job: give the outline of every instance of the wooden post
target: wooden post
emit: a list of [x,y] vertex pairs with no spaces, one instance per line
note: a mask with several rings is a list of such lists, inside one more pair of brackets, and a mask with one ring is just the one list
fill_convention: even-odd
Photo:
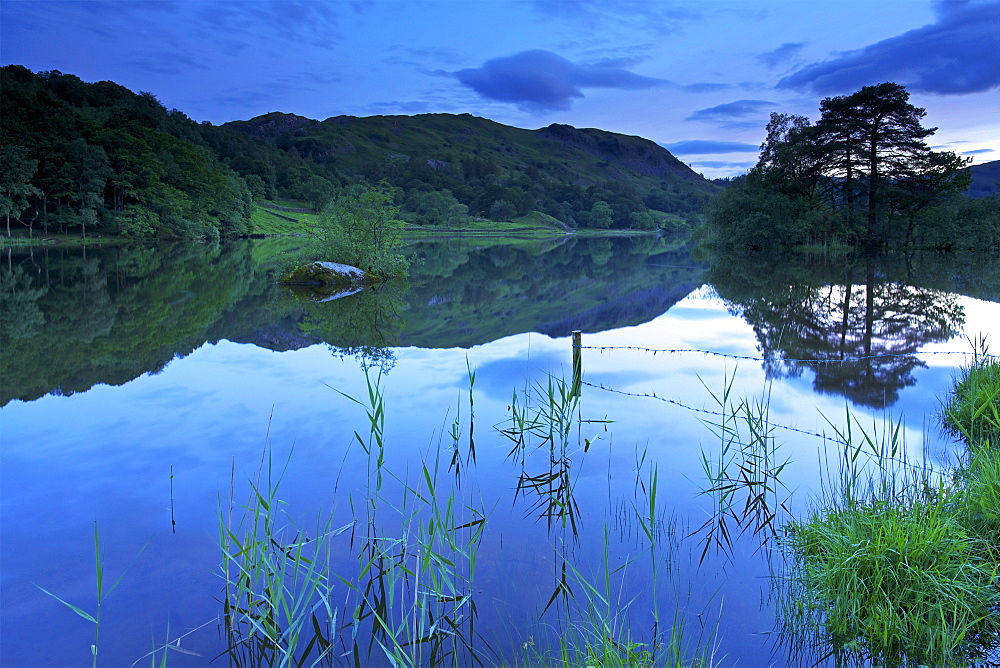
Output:
[[572,382],[571,395],[575,397],[580,397],[582,388],[582,331],[576,330],[572,332],[573,381]]

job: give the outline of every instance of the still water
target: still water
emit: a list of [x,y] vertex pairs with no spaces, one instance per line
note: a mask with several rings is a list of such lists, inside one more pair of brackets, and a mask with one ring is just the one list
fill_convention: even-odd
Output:
[[[483,662],[533,662],[558,638],[586,625],[588,583],[611,597],[604,617],[652,648],[670,627],[683,629],[685,651],[711,654],[719,665],[784,665],[792,663],[775,619],[768,551],[749,533],[725,548],[701,528],[713,513],[703,462],[719,458],[720,401],[767,396],[772,435],[782,461],[781,498],[795,515],[815,501],[824,439],[850,415],[873,431],[902,418],[908,456],[946,468],[959,453],[937,427],[935,415],[974,338],[1000,323],[1000,275],[983,258],[948,256],[881,259],[707,258],[661,239],[568,239],[548,242],[455,240],[414,243],[410,283],[325,302],[299,298],[274,284],[274,242],[11,252],[0,270],[3,291],[0,438],[2,589],[0,663],[7,666],[88,664],[95,626],[41,591],[40,587],[93,614],[96,610],[94,528],[98,526],[106,589],[125,572],[101,608],[99,664],[131,665],[168,640],[184,636],[169,665],[226,663],[219,527],[233,496],[237,514],[267,455],[284,474],[279,495],[288,523],[315,528],[319,516],[350,529],[332,539],[334,575],[354,581],[368,499],[383,519],[400,516],[408,489],[426,489],[424,467],[459,509],[454,526],[485,517],[467,592],[475,602],[474,626],[462,632]],[[537,393],[553,378],[571,380],[573,330],[583,331],[583,392],[562,450],[531,439],[519,451],[509,436],[516,411],[548,405]],[[381,491],[373,496],[367,406],[370,383],[378,383],[385,405]],[[337,580],[332,604],[350,619],[351,591]],[[361,665],[385,662],[376,644]]]

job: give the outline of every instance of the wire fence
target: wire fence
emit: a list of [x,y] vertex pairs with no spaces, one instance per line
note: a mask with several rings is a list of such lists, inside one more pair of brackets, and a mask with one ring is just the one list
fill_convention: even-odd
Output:
[[[916,358],[927,355],[961,356],[975,360],[1000,360],[1000,355],[990,354],[985,351],[917,351],[905,353],[884,353],[860,356],[845,356],[841,358],[798,358],[768,357],[735,354],[705,349],[687,348],[654,348],[630,345],[582,345],[580,333],[574,331],[573,345],[574,381],[580,385],[618,395],[655,400],[693,412],[722,419],[731,418],[734,413],[695,406],[654,392],[636,392],[623,390],[582,380],[582,350],[593,350],[603,352],[624,350],[657,355],[697,354],[743,361],[768,362],[785,362],[807,364],[848,364],[882,359],[901,358]],[[843,438],[767,420],[760,420],[768,429],[778,429],[808,436],[841,445],[849,445]],[[912,463],[896,459],[898,463],[914,467]]]
[[917,357],[924,355],[952,355],[977,356],[981,358],[999,359],[1000,355],[985,353],[975,353],[968,351],[918,351],[906,353],[884,353],[872,355],[843,357],[844,358],[793,358],[763,357],[748,355],[738,355],[703,349],[660,349],[637,346],[579,346],[583,350],[597,350],[601,351],[618,350],[630,350],[654,354],[671,354],[692,353],[742,360],[765,362],[778,361],[800,363],[849,363],[886,358]]

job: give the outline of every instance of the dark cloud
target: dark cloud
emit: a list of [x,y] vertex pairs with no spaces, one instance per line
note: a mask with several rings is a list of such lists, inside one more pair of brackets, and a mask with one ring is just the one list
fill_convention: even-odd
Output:
[[933,3],[933,8],[936,15],[940,18],[947,16],[957,11],[960,11],[965,8],[970,4],[970,0],[935,0]]
[[759,151],[759,146],[740,142],[732,142],[709,140],[688,140],[669,144],[662,145],[675,155],[712,154],[718,154],[744,152],[750,152],[755,153]]
[[976,149],[978,150],[973,150],[962,152],[962,155],[975,155],[987,153],[994,153],[993,149]]
[[747,99],[723,104],[693,112],[686,120],[713,121],[724,121],[758,115],[765,109],[777,105],[768,101]]
[[552,52],[541,50],[519,52],[511,56],[489,60],[480,68],[464,69],[450,74],[484,98],[515,104],[522,109],[533,111],[568,110],[574,98],[583,98],[583,88],[637,89],[670,84],[666,81],[637,75],[622,68],[606,64],[582,65],[574,63]]
[[758,60],[767,66],[772,69],[793,59],[799,54],[804,46],[804,43],[793,43],[785,43],[776,49],[759,55]]
[[849,93],[863,86],[891,80],[904,85],[912,91],[950,95],[982,92],[1000,87],[1000,2],[963,2],[959,0],[948,0],[936,4],[937,22],[882,41],[827,61],[810,65],[782,79],[778,87],[809,90],[818,94]]

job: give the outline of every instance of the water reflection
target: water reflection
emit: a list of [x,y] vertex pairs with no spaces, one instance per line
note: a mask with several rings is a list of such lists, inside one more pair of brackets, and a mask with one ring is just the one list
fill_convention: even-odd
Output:
[[912,265],[890,266],[871,258],[840,258],[835,262],[811,262],[806,258],[753,256],[731,262],[714,264],[708,279],[733,312],[742,316],[754,329],[769,377],[799,377],[808,369],[814,373],[813,387],[817,392],[843,395],[856,405],[880,408],[891,406],[898,400],[900,389],[914,383],[913,370],[927,365],[916,356],[926,344],[952,339],[964,324],[964,314],[955,294],[920,281]]
[[[314,521],[331,509],[334,530],[357,527],[336,537],[333,573],[352,578],[370,563],[375,588],[395,570],[408,595],[437,576],[403,577],[427,551],[390,542],[406,517],[432,518],[446,507],[429,505],[423,465],[441,462],[436,497],[469,514],[437,525],[456,534],[484,525],[472,599],[463,580],[441,598],[427,597],[436,618],[457,620],[459,602],[477,605],[475,645],[514,658],[528,645],[558,647],[563,622],[596,611],[645,643],[685,615],[691,631],[711,636],[720,617],[718,654],[755,665],[776,664],[761,636],[773,620],[758,598],[768,571],[749,533],[733,543],[731,566],[716,559],[697,570],[700,545],[690,535],[704,516],[701,449],[713,447],[700,415],[675,406],[585,389],[582,415],[615,422],[576,421],[568,444],[558,428],[554,449],[546,431],[525,440],[524,463],[498,431],[510,423],[513,387],[533,388],[525,425],[550,405],[546,374],[568,368],[570,341],[510,332],[621,327],[587,335],[587,345],[704,348],[752,356],[756,336],[742,320],[729,316],[707,289],[658,318],[676,296],[701,281],[701,272],[687,254],[652,243],[637,254],[627,242],[579,239],[556,243],[479,247],[463,242],[414,248],[427,259],[390,310],[385,294],[366,306],[354,296],[325,303],[301,302],[274,284],[259,245],[94,251],[58,258],[19,256],[4,275],[5,299],[33,302],[44,321],[4,322],[3,341],[27,356],[3,364],[39,365],[37,389],[71,376],[92,384],[170,366],[121,386],[9,405],[3,413],[4,568],[3,634],[6,664],[29,665],[43,644],[52,664],[71,665],[89,657],[90,627],[77,628],[31,584],[36,582],[76,603],[86,601],[93,553],[89,532],[96,516],[109,530],[107,555],[122,562],[107,572],[119,573],[151,534],[154,541],[119,589],[104,637],[116,639],[104,662],[123,666],[149,651],[150,632],[195,628],[218,613],[218,501],[232,486],[256,479],[263,441],[270,439],[277,457],[295,447],[282,497],[290,517],[317,537]],[[703,407],[733,370],[717,358],[619,350],[586,353],[586,378],[632,392],[656,391]],[[367,343],[390,345],[397,363],[385,381],[386,409],[371,412],[344,397],[370,398],[367,377],[353,359],[335,359],[322,343],[352,354]],[[772,420],[811,429],[804,415],[836,412],[837,398],[815,396],[804,383],[775,383]],[[989,295],[991,287],[945,265],[917,264],[921,289]],[[915,370],[920,390],[903,393],[906,411],[929,414],[950,382],[950,367]],[[780,438],[795,466],[781,472],[791,488],[808,491],[817,443],[789,433]],[[100,305],[101,316],[75,335],[49,296],[63,289]],[[217,635],[206,631],[183,641],[203,658],[171,657],[171,664],[200,665],[225,648]],[[764,382],[759,365],[741,365],[733,396],[756,396]],[[384,416],[384,448],[350,446],[355,432],[367,434],[374,414]],[[52,353],[67,348],[45,330],[54,321],[73,347],[66,359],[90,361],[75,371]],[[337,585],[342,619],[353,619],[344,588]],[[371,529],[365,500],[375,498],[379,522]],[[40,637],[55,624],[62,628],[57,643]],[[814,280],[814,291],[835,282],[829,272]],[[122,349],[120,367],[111,365],[113,343]],[[467,331],[449,330],[443,319],[468,324]],[[171,529],[175,471],[177,534]],[[383,606],[371,595],[361,614]],[[977,306],[960,298],[974,323]],[[32,331],[37,351],[18,333]],[[276,548],[298,541],[292,530]],[[385,488],[373,491],[381,467]],[[858,287],[848,302],[860,309]],[[727,294],[744,289],[738,279]]]
[[[692,264],[687,252],[651,237],[638,239],[573,239],[481,245],[459,240],[416,243],[411,249],[416,265],[408,283],[392,283],[330,301],[304,298],[278,286],[270,256],[251,243],[203,244],[21,251],[0,272],[2,375],[0,406],[14,399],[29,401],[50,393],[66,395],[87,390],[97,384],[120,385],[146,373],[158,373],[172,360],[224,339],[284,352],[325,342],[335,354],[357,357],[390,369],[393,346],[468,347],[519,333],[537,331],[555,336],[577,329],[596,331],[645,322],[661,314],[699,285],[702,269]],[[658,258],[673,267],[654,266],[649,260]]]

